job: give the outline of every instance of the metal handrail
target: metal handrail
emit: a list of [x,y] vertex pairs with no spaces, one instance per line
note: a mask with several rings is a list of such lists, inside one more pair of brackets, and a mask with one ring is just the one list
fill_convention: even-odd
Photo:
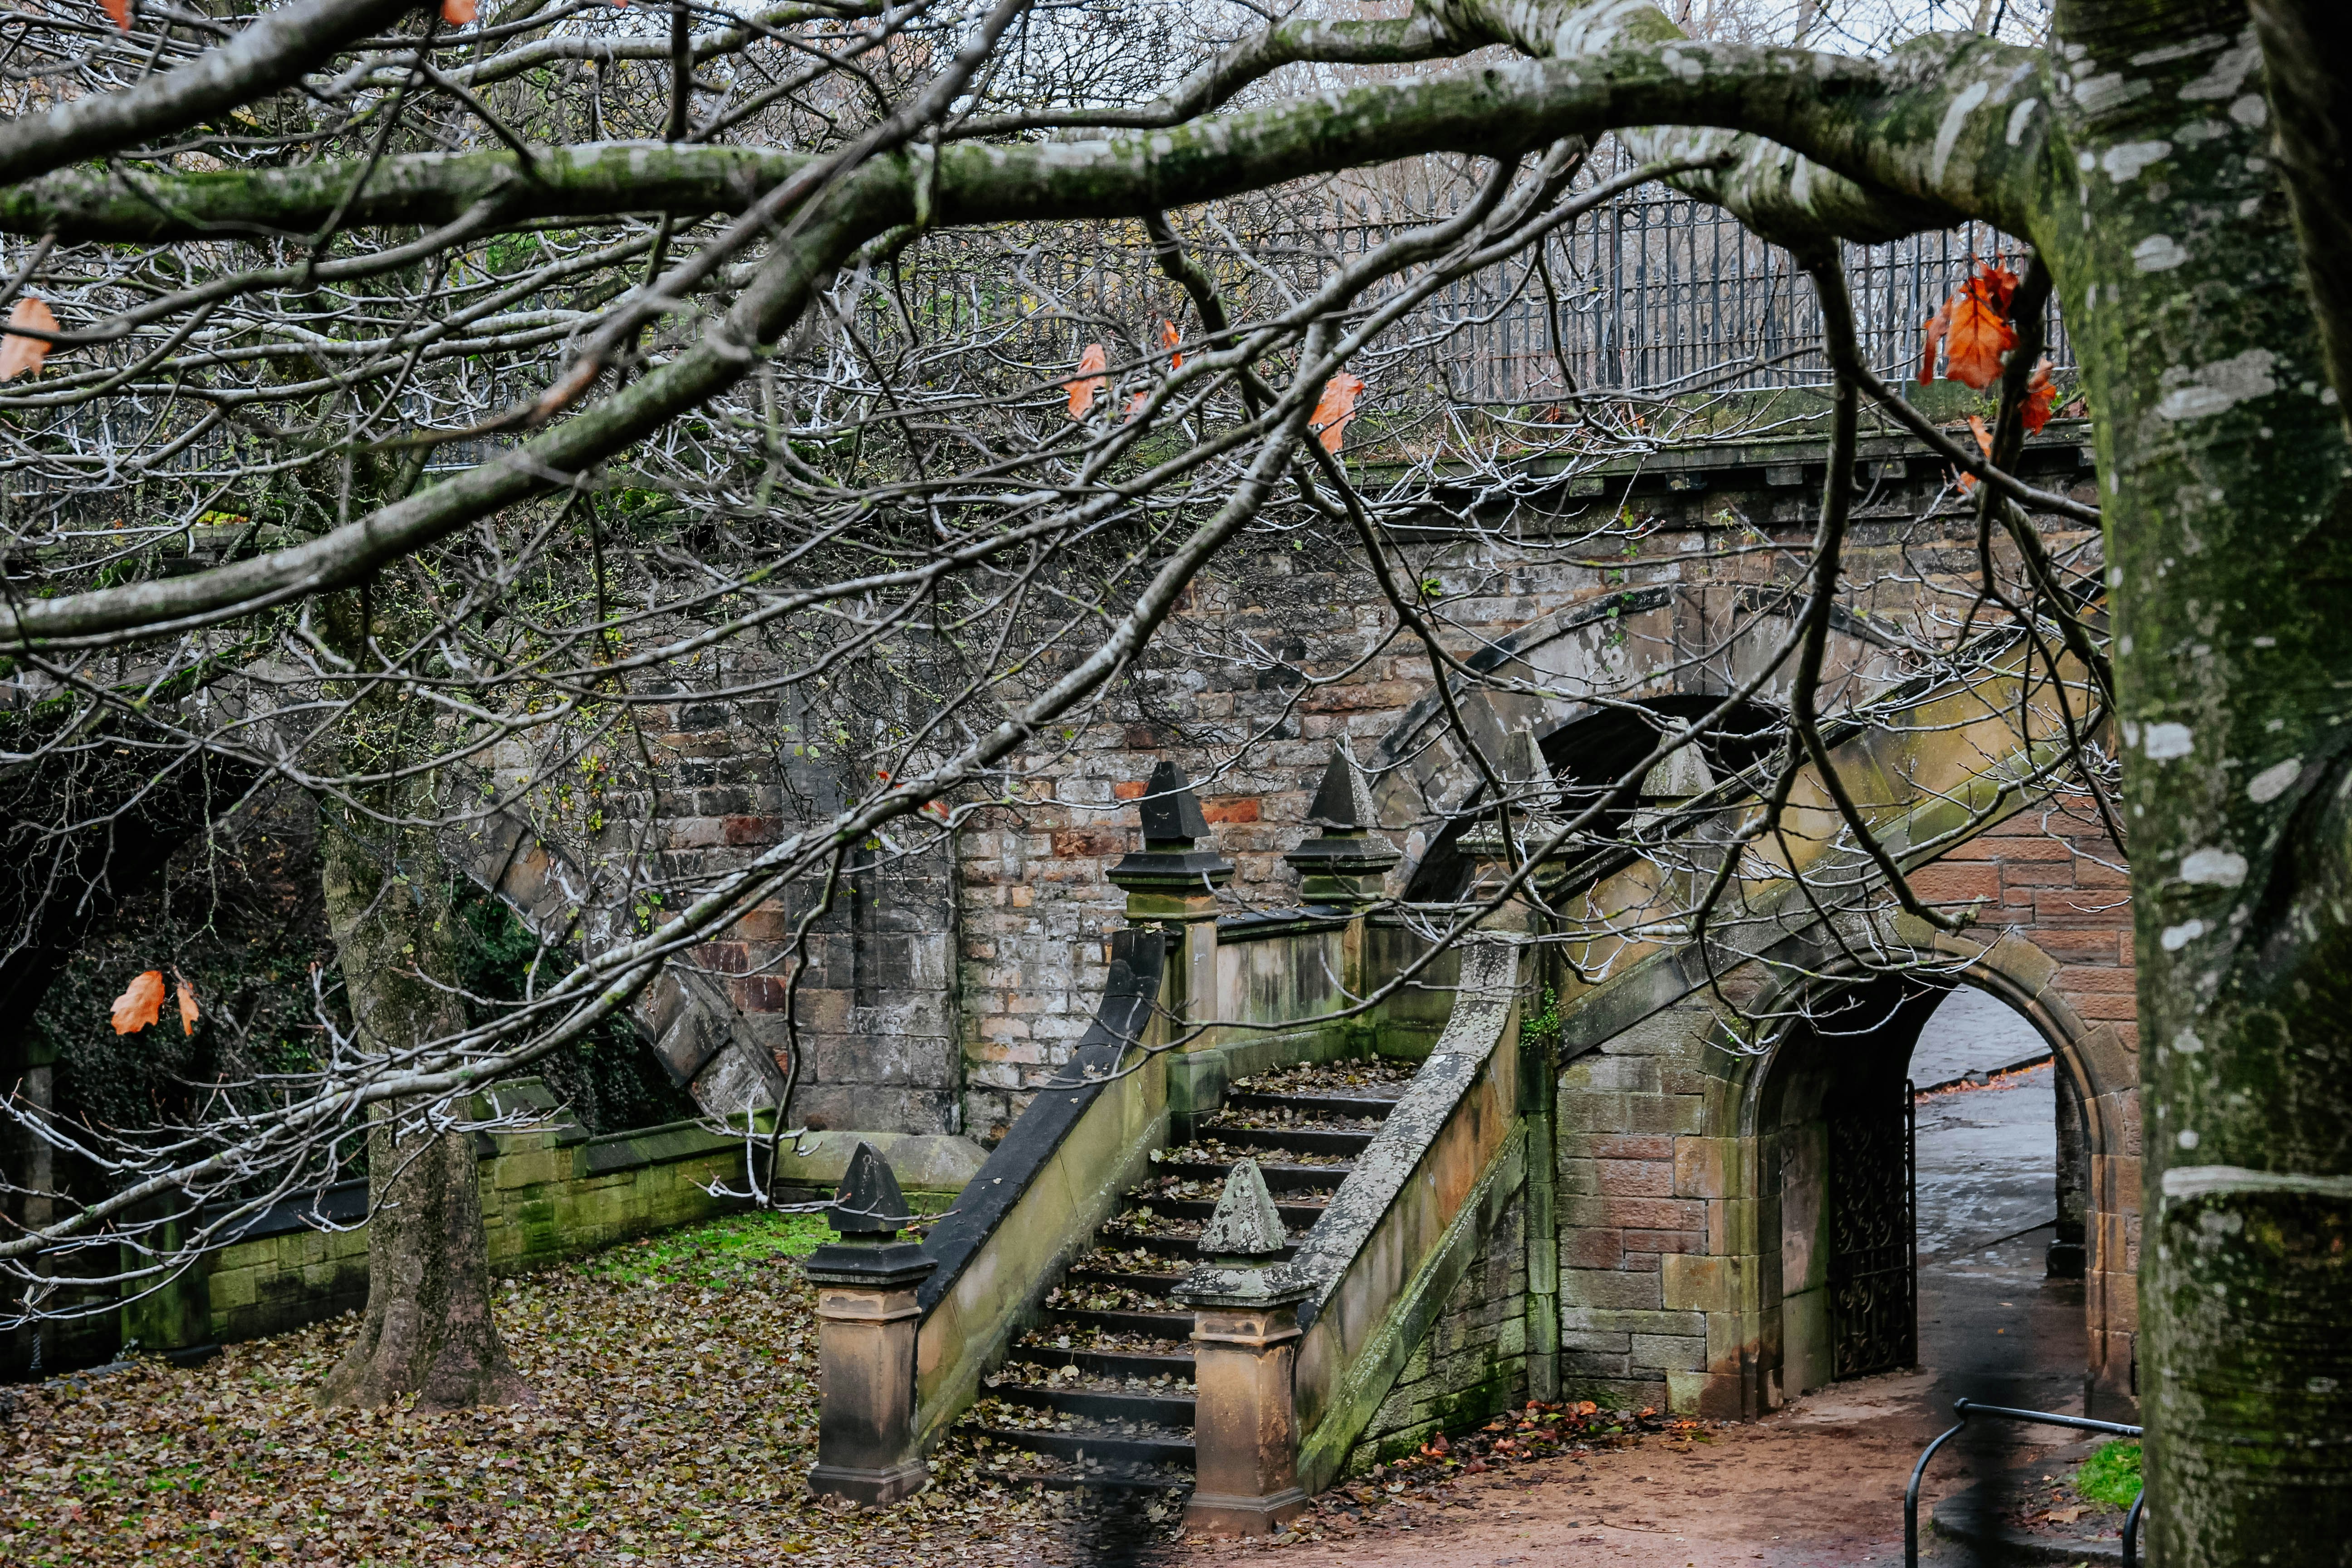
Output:
[[[1953,1402],[1957,1423],[1928,1444],[1915,1468],[1905,1495],[1905,1568],[1917,1568],[1918,1561],[1917,1496],[1929,1461],[1944,1444],[1963,1430],[1971,1415],[1980,1415],[2138,1438],[2145,1435],[2141,1426],[2074,1416],[1980,1404],[1963,1397]],[[2123,1568],[2137,1568],[2137,1538],[2146,1496],[2144,1487],[2126,1515],[2122,1539]]]

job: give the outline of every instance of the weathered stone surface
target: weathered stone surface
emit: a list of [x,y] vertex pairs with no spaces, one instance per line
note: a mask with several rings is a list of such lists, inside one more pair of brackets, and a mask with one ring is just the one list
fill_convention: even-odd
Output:
[[1330,757],[1305,820],[1308,826],[1323,829],[1327,834],[1372,833],[1380,826],[1378,812],[1359,763],[1345,738],[1333,742]]
[[1219,1260],[1259,1258],[1278,1254],[1286,1244],[1286,1227],[1255,1159],[1243,1159],[1232,1168],[1217,1205],[1197,1244],[1203,1256]]
[[858,1142],[836,1193],[824,1213],[831,1228],[845,1237],[894,1236],[912,1219],[896,1175],[869,1142]]
[[1153,771],[1139,805],[1143,837],[1148,847],[1192,845],[1211,835],[1198,798],[1182,769],[1171,759],[1162,759]]

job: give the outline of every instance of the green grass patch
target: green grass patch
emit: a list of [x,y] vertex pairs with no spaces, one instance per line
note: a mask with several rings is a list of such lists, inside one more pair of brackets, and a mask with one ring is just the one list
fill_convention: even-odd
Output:
[[2128,1508],[2142,1489],[2140,1442],[2118,1438],[2102,1445],[2081,1467],[2074,1481],[2078,1493],[2085,1499],[2116,1508]]
[[732,1282],[779,1259],[804,1257],[830,1237],[830,1229],[820,1215],[754,1213],[729,1216],[614,1247],[586,1265],[590,1271],[604,1279],[628,1284],[649,1282],[713,1286]]

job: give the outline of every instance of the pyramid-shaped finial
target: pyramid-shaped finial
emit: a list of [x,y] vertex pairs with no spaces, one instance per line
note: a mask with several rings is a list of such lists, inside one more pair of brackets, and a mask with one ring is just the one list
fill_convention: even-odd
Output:
[[1506,736],[1497,770],[1499,777],[1507,784],[1525,784],[1549,781],[1550,774],[1531,729],[1520,728],[1512,731]]
[[1354,833],[1372,830],[1377,825],[1376,814],[1365,776],[1345,740],[1336,742],[1306,821],[1330,833]]
[[859,1142],[824,1216],[835,1231],[845,1236],[880,1237],[891,1237],[911,1221],[899,1184],[888,1164],[868,1142]]
[[1705,757],[1696,744],[1686,744],[1655,765],[1645,777],[1639,792],[1643,802],[1678,803],[1691,799],[1710,790],[1716,782]]
[[1382,877],[1402,858],[1392,846],[1374,831],[1378,818],[1366,778],[1345,738],[1336,741],[1307,816],[1308,825],[1320,828],[1320,836],[1302,842],[1285,858],[1301,873],[1301,894],[1309,907],[1364,908],[1381,898]]
[[1140,820],[1146,845],[1191,844],[1209,837],[1209,829],[1198,800],[1184,772],[1171,760],[1163,759],[1153,771],[1139,805]]
[[1196,1247],[1201,1257],[1236,1261],[1278,1255],[1287,1240],[1283,1221],[1255,1161],[1244,1158],[1233,1167],[1213,1215],[1203,1230]]

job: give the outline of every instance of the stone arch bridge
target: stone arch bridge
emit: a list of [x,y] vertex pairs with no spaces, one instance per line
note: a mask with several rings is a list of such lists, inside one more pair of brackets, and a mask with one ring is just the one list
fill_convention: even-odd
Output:
[[[1413,1070],[1340,1169],[1303,1183],[1282,1255],[1241,1273],[1168,1242],[1160,1311],[1129,1314],[1174,1345],[1201,1324],[1198,1399],[1144,1401],[1123,1418],[1178,1436],[1127,1454],[1070,1395],[1078,1449],[1201,1469],[1194,1508],[1247,1527],[1278,1513],[1282,1474],[1313,1489],[1522,1397],[1579,1392],[1716,1416],[1758,1415],[1807,1387],[1887,1364],[1891,1307],[1853,1266],[1840,1194],[1899,1179],[1885,1142],[1921,1022],[1949,986],[1979,986],[2022,1015],[2052,1047],[2087,1264],[2085,1387],[2095,1409],[2129,1408],[2139,1205],[2132,938],[2123,860],[2089,802],[2051,783],[2067,731],[2090,723],[2080,673],[2015,637],[1979,637],[1961,658],[1920,657],[1937,583],[1966,575],[1960,524],[1918,532],[1935,476],[1898,447],[1882,447],[1860,544],[1905,591],[1855,595],[1832,629],[1832,760],[1920,900],[1969,918],[1955,931],[1899,910],[1809,772],[1701,937],[1674,919],[1755,805],[1742,773],[1784,697],[1768,649],[1795,606],[1773,576],[1724,570],[1726,534],[1801,537],[1806,447],[1709,453],[1605,478],[1597,505],[1645,521],[1624,565],[1581,566],[1522,514],[1516,538],[1432,536],[1433,570],[1493,587],[1448,694],[1404,658],[1364,657],[1351,684],[1315,686],[1314,616],[1203,588],[1193,631],[1239,633],[1271,653],[1247,685],[1202,664],[1169,672],[1198,719],[1283,736],[1252,756],[1202,755],[1197,785],[1146,783],[1170,738],[1137,721],[1075,747],[1022,820],[969,835],[955,868],[961,1124],[992,1142],[908,1284],[903,1452],[829,1460],[845,1489],[976,1422],[971,1402],[1071,1281],[1099,1281],[1096,1246],[1202,1135],[1252,1148],[1233,1110],[1259,1104],[1270,1069],[1374,1052]],[[1447,699],[1468,735],[1564,804],[1637,758],[1657,728],[1717,710],[1706,775],[1610,820],[1611,842],[1574,841],[1539,872],[1551,911],[1512,905],[1369,1012],[1331,1018],[1426,953],[1426,923],[1391,901],[1493,884],[1501,845],[1475,824],[1484,775],[1461,746]],[[2039,483],[2089,486],[2080,432],[2059,426],[2028,454]],[[1328,604],[1334,650],[1370,618],[1341,569],[1297,596]],[[2046,535],[2095,571],[2095,541]],[[1841,1008],[1872,1017],[1869,1028],[1822,1022]],[[1584,514],[1563,494],[1554,538]],[[1723,812],[1675,812],[1706,792]]]

